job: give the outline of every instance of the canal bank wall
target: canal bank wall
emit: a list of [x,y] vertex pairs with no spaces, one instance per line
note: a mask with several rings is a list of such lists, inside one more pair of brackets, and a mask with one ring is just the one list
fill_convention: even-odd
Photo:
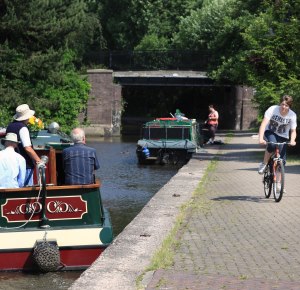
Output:
[[[136,218],[94,264],[73,284],[73,289],[122,289],[126,290],[137,289],[155,290],[160,289],[225,289],[229,290],[244,289],[299,289],[300,281],[300,216],[299,212],[300,204],[300,162],[288,154],[287,163],[285,167],[285,186],[286,192],[280,202],[275,202],[272,196],[266,199],[261,175],[256,172],[263,155],[264,148],[258,145],[257,135],[250,132],[236,132],[229,135],[220,134],[224,142],[224,136],[228,137],[224,145],[207,145],[205,151],[195,155],[191,161],[185,166],[156,194]],[[183,218],[175,237],[177,244],[172,250],[173,254],[172,264],[167,267],[157,266],[153,272],[147,270],[153,256],[170,232],[178,216],[182,204],[186,205]],[[137,287],[136,281],[139,276],[144,277]],[[195,191],[201,180],[201,187]]]
[[[193,194],[204,174],[210,161],[199,158],[192,158],[189,163],[182,167],[174,177],[157,192],[142,210],[126,228],[116,237],[114,241],[94,263],[73,284],[69,289],[77,290],[86,289],[137,289],[136,280],[150,264],[152,258],[156,251],[161,247],[163,242],[174,226],[182,205],[191,200]],[[150,271],[141,283],[146,286],[153,276]]]

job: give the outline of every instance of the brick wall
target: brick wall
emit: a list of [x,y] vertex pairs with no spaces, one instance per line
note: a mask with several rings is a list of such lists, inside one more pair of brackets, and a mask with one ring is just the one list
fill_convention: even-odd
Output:
[[[93,69],[87,71],[88,75],[88,80],[91,85],[91,90],[85,114],[85,117],[89,125],[85,127],[86,134],[90,135],[107,136],[120,135],[121,100],[121,86],[114,84],[113,81],[112,70]],[[84,119],[81,115],[80,120]]]
[[[86,120],[89,125],[84,127],[87,135],[104,136],[120,136],[121,120],[121,112],[122,86],[113,83],[113,70],[93,69],[95,70],[88,70],[88,80],[91,85],[91,90],[86,111],[78,117],[80,121]],[[223,121],[228,123],[226,128],[231,128],[237,130],[246,130],[257,126],[257,110],[255,106],[252,102],[254,91],[252,88],[241,86],[236,86],[231,92],[227,105],[227,109],[223,114],[227,119]]]
[[236,86],[236,91],[235,93],[236,97],[235,106],[236,112],[235,129],[238,130],[245,130],[253,128],[257,126],[258,126],[257,121],[258,111],[255,104],[252,101],[254,93],[254,89],[250,87],[242,86]]

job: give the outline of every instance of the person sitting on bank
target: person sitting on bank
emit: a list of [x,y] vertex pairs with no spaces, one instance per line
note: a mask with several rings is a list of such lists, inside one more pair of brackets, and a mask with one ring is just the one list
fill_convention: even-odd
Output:
[[37,164],[41,161],[39,157],[32,147],[29,131],[27,127],[28,122],[30,117],[34,116],[35,111],[31,110],[27,104],[22,104],[16,108],[16,113],[13,118],[15,118],[13,122],[9,124],[6,130],[6,133],[14,133],[17,135],[18,141],[21,141],[15,150],[25,158],[26,162],[26,174],[24,186],[33,185],[33,175],[35,164]]
[[96,149],[86,146],[86,140],[84,130],[80,128],[76,128],[72,130],[71,135],[72,140],[74,143],[74,145],[64,149],[62,153],[63,157],[63,164],[65,175],[65,184],[71,185],[84,184],[91,184],[95,183],[95,170],[100,168],[99,162],[96,153]]
[[26,171],[26,161],[19,153],[15,152],[15,148],[17,148],[19,141],[18,143],[17,135],[13,133],[7,133],[6,137],[0,141],[5,146],[4,150],[0,151],[0,188],[18,188],[24,186]]

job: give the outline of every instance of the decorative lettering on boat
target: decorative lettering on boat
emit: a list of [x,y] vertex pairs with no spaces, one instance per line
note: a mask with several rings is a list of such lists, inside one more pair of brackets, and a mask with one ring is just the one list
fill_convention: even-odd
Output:
[[[82,217],[87,211],[87,202],[82,199],[81,196],[70,196],[66,197],[62,196],[55,197],[46,197],[46,215],[49,220],[74,219],[82,219]],[[5,218],[9,222],[17,222],[26,221],[30,219],[30,221],[36,221],[40,220],[42,211],[42,199],[30,198],[17,198],[19,199],[8,198],[5,204],[1,205],[1,216]]]

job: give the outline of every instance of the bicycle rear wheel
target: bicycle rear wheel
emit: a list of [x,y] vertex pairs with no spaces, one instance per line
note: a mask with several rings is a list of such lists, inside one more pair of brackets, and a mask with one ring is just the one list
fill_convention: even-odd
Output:
[[273,184],[272,177],[271,168],[270,164],[268,164],[266,170],[265,170],[263,179],[264,189],[265,197],[268,198],[270,197],[272,190],[272,182]]
[[284,166],[282,161],[278,161],[275,170],[275,178],[273,178],[273,193],[275,201],[276,202],[280,202],[280,199],[281,201],[283,195],[285,174],[284,170]]

